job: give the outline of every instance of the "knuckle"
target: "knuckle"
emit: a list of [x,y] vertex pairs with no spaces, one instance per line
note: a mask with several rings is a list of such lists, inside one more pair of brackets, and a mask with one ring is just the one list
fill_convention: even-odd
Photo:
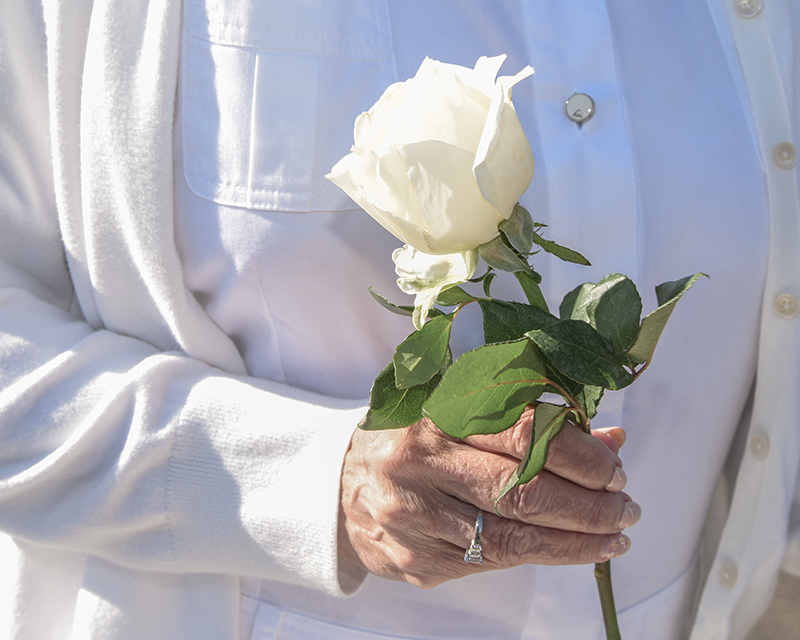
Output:
[[409,467],[415,463],[417,455],[416,448],[412,439],[404,438],[396,443],[394,447],[387,452],[383,461],[381,471],[384,476],[390,478],[402,478],[407,472]]
[[430,461],[440,455],[444,448],[450,444],[449,439],[428,420],[425,419],[405,429],[394,442],[394,446],[386,452],[383,465],[385,474],[401,478],[412,478],[418,476],[420,468],[430,464]]
[[519,564],[529,558],[537,555],[537,550],[540,544],[540,539],[534,527],[522,527],[510,521],[502,521],[493,543],[494,551],[493,555],[499,564],[509,566]]
[[528,448],[532,433],[533,423],[532,419],[533,411],[526,411],[523,415],[518,423],[512,429],[508,429],[502,433],[507,435],[508,441],[506,447],[507,453],[514,455],[520,458],[524,456]]
[[552,492],[547,490],[546,482],[541,474],[536,478],[512,491],[503,499],[508,501],[504,506],[504,511],[508,511],[511,516],[524,521],[537,522],[552,513],[555,507]]
[[386,501],[381,507],[377,515],[376,520],[382,524],[385,529],[390,530],[395,529],[398,525],[404,521],[408,514],[408,507],[398,499]]
[[609,533],[616,530],[622,511],[621,499],[616,495],[603,492],[594,492],[591,499],[590,503],[584,511],[585,524],[585,531],[595,533]]
[[545,565],[561,565],[586,564],[599,561],[603,536],[571,532],[558,532],[533,526],[511,529],[502,534],[495,552],[497,556],[496,562],[502,566],[514,566],[528,562]]

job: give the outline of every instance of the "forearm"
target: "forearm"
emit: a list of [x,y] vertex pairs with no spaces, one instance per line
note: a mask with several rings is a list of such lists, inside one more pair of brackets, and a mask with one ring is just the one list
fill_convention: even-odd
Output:
[[67,314],[18,289],[0,292],[0,350],[5,354],[0,405],[0,528],[13,535],[43,544],[96,554],[122,564],[171,571],[245,573],[336,589],[335,545],[340,466],[353,427],[364,412],[357,402],[339,402],[262,381],[232,377],[180,354],[161,353],[145,343],[104,331],[96,332]]

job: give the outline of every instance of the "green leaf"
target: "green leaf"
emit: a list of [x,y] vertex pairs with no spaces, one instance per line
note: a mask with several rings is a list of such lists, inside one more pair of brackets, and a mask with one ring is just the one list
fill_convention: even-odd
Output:
[[485,273],[480,276],[474,276],[467,281],[473,283],[478,283],[483,281],[493,273],[494,273],[490,267]]
[[709,277],[704,273],[696,273],[676,281],[671,281],[665,282],[657,286],[655,290],[659,306],[663,306],[669,303],[674,303],[702,277]]
[[581,388],[580,392],[576,394],[576,398],[586,414],[588,419],[591,420],[597,415],[597,408],[604,392],[604,388],[599,386],[586,385]]
[[545,360],[547,377],[552,382],[546,387],[546,392],[554,393],[562,396],[569,403],[571,398],[575,399],[580,392],[584,385],[570,378],[563,373],[551,362],[542,354],[543,359]]
[[392,303],[382,295],[375,292],[370,286],[369,292],[375,300],[385,308],[399,315],[411,317],[413,315],[414,305],[407,305],[399,306]]
[[626,277],[620,274],[610,274],[594,286],[591,295],[591,300],[587,309],[591,324],[614,344],[615,350],[619,352],[625,352],[633,345],[639,335],[639,326],[642,309],[641,299],[634,283]]
[[[547,377],[553,382],[547,386],[545,391],[551,393],[559,395],[568,403],[577,403],[583,410],[588,420],[592,420],[597,415],[597,408],[604,391],[603,387],[582,384],[566,376],[545,357]],[[574,419],[580,424],[580,420],[577,415]]]
[[697,273],[675,281],[666,282],[656,287],[657,300],[660,306],[643,319],[637,340],[629,350],[627,355],[634,365],[642,364],[650,360],[666,324],[677,302],[682,296],[687,291],[702,277],[708,277],[703,273]]
[[633,376],[624,366],[624,356],[616,353],[612,343],[585,322],[573,320],[561,320],[543,329],[531,331],[526,334],[540,348],[542,352],[563,374],[580,383],[616,390],[626,387],[633,382]]
[[452,286],[440,292],[437,298],[437,304],[444,306],[455,306],[462,303],[474,301],[476,298],[457,286]]
[[412,333],[397,347],[393,359],[396,386],[400,389],[405,389],[428,382],[441,368],[448,352],[450,335],[455,312],[429,320],[422,328]]
[[484,340],[486,344],[505,342],[521,339],[529,331],[546,327],[558,321],[556,317],[536,307],[519,303],[496,300],[486,300],[482,299],[477,301],[483,313]]
[[535,409],[533,420],[533,430],[531,440],[525,456],[504,487],[495,502],[495,509],[500,499],[515,487],[528,482],[538,475],[545,465],[549,449],[550,441],[558,435],[563,428],[568,411],[566,407],[553,405],[549,403],[538,403]]
[[491,298],[491,293],[490,291],[492,282],[496,278],[497,274],[493,269],[485,275],[482,280],[482,285],[485,295],[489,298]]
[[541,247],[545,251],[559,258],[564,261],[583,265],[590,266],[590,262],[583,256],[579,253],[549,240],[542,238],[539,234],[534,232],[532,238],[534,243]]
[[440,429],[449,435],[459,438],[482,433],[497,433],[511,427],[520,417],[526,405],[538,398],[544,390],[545,382],[544,370],[545,364],[537,348],[530,340],[523,339],[518,341],[493,345],[487,345],[463,354],[447,371],[441,382],[424,406],[423,411]]
[[373,383],[370,394],[370,405],[366,416],[359,426],[362,430],[379,430],[404,428],[414,424],[423,418],[422,407],[424,403],[440,382],[442,378],[442,374],[450,364],[450,358],[449,353],[441,371],[434,376],[427,383],[406,389],[398,389],[395,384],[395,374],[393,361],[378,375]]
[[514,273],[521,286],[529,304],[549,313],[549,308],[537,281],[530,271],[518,271]]
[[498,270],[507,272],[526,271],[530,269],[530,265],[526,261],[519,257],[515,251],[503,242],[502,238],[499,235],[492,240],[478,247],[480,256],[488,266]]
[[[392,303],[387,299],[370,288],[369,291],[373,298],[382,306],[392,312],[399,315],[413,317],[414,305],[396,305]],[[434,318],[444,315],[442,311],[433,307],[428,313],[428,318]]]
[[610,274],[597,283],[586,283],[578,287],[566,295],[560,307],[560,317],[589,322],[600,334],[611,340],[617,352],[626,352],[634,343],[638,335],[642,304],[641,299],[633,282],[622,274]]
[[514,207],[510,217],[499,224],[498,228],[505,236],[511,245],[518,251],[523,254],[527,254],[531,252],[532,246],[532,238],[534,231],[534,223],[528,210],[518,203]]
[[586,322],[591,322],[586,309],[591,298],[591,293],[594,287],[594,283],[584,283],[571,291],[565,296],[559,308],[559,314],[561,319],[567,319],[580,320]]

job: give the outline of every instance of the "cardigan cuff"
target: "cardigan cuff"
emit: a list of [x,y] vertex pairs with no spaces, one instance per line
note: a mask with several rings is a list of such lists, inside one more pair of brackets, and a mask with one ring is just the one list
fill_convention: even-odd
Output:
[[339,566],[337,555],[337,536],[341,467],[354,429],[367,410],[362,401],[334,399],[265,381],[209,375],[194,386],[181,413],[167,478],[167,507],[175,558],[182,571],[247,575],[321,589],[335,596],[351,595],[363,582],[365,574],[354,567]]

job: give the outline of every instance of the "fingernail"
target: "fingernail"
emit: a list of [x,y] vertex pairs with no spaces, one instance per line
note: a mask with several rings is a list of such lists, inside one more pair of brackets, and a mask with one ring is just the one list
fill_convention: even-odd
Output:
[[612,436],[616,442],[617,447],[620,448],[625,444],[627,436],[625,430],[619,427],[607,427],[603,428],[599,428],[592,431],[607,434]]
[[627,482],[627,476],[621,467],[615,467],[614,475],[605,488],[608,492],[619,492],[624,488]]
[[630,547],[630,539],[626,536],[622,534],[614,534],[606,537],[601,550],[601,559],[606,560],[620,556],[627,552]]
[[629,527],[637,523],[641,517],[641,508],[637,503],[630,501],[632,502],[626,502],[624,508],[622,516],[619,522],[619,528],[624,529]]

